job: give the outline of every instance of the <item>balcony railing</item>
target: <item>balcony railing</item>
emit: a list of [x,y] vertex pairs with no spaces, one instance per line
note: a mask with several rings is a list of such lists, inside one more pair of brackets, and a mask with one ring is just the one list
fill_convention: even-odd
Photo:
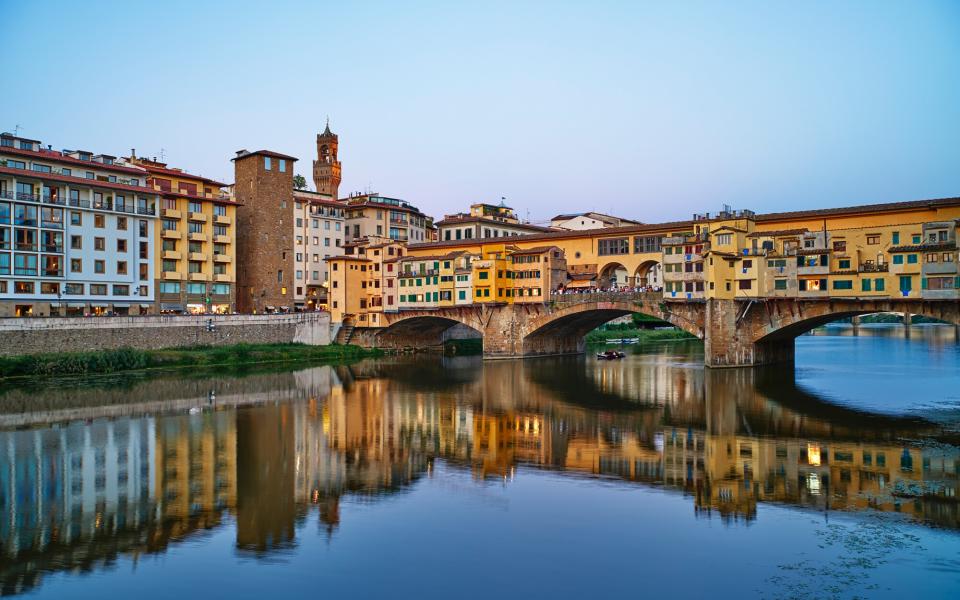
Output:
[[889,263],[876,264],[866,263],[860,265],[860,272],[889,272]]

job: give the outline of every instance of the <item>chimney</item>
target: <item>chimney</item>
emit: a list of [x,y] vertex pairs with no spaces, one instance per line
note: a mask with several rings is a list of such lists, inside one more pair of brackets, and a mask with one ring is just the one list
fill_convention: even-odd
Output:
[[131,148],[131,158],[134,159],[136,158],[135,149],[136,148]]

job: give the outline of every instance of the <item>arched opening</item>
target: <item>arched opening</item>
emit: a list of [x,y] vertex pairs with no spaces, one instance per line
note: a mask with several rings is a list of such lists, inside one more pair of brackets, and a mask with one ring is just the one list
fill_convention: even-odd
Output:
[[[586,336],[600,326],[628,315],[641,315],[648,318],[658,319],[659,317],[639,311],[634,307],[624,303],[623,305],[580,311],[572,311],[546,322],[523,337],[522,350],[524,356],[582,353],[586,346]],[[683,327],[678,327],[692,335],[697,335]],[[660,322],[664,324],[676,326],[672,323]]]
[[378,346],[399,349],[441,349],[446,341],[461,339],[480,340],[482,345],[482,333],[476,329],[454,319],[436,316],[417,316],[401,320],[394,323],[377,334],[376,339]]
[[600,269],[597,284],[600,288],[605,288],[631,286],[633,285],[633,278],[627,268],[622,264],[618,262],[613,262],[605,265]]
[[657,290],[662,289],[662,265],[657,261],[652,260],[641,263],[638,267],[634,275],[634,285],[638,287],[649,288],[653,290]]

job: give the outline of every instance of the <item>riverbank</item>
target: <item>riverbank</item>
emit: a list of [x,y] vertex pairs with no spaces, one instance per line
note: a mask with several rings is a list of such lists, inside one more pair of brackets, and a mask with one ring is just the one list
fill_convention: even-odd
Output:
[[601,328],[590,332],[585,337],[586,343],[600,343],[612,339],[637,339],[638,343],[653,341],[696,339],[694,336],[680,329],[673,328],[655,329],[641,329],[631,328],[605,329]]
[[240,344],[213,347],[203,346],[157,350],[142,350],[127,348],[99,351],[34,354],[10,357],[0,357],[0,380],[29,377],[98,374],[106,374],[127,371],[179,367],[237,366],[241,365],[280,362],[312,362],[357,359],[383,355],[383,351],[355,346],[334,344],[320,346],[292,343],[271,344]]

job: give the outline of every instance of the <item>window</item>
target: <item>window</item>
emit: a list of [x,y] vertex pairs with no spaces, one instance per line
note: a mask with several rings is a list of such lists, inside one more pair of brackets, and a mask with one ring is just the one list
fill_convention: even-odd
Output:
[[934,253],[930,253],[932,254],[927,254],[925,257],[925,261],[928,263],[934,263],[939,262],[939,256],[941,255]]
[[119,252],[123,252],[123,253],[127,252],[127,240],[123,239],[118,239],[117,241],[116,239],[117,245],[117,251]]
[[221,296],[228,296],[230,293],[230,288],[229,284],[219,283],[211,285],[211,294]]
[[80,283],[65,283],[64,295],[80,295],[84,294],[84,284]]
[[836,252],[846,252],[846,241],[834,241],[833,246],[833,250]]
[[892,263],[896,265],[900,265],[904,264],[904,256],[901,254],[897,254],[892,257]]
[[227,216],[227,210],[225,205],[216,204],[213,208],[213,212],[214,216],[223,217]]
[[918,262],[918,255],[914,254],[910,254],[908,255],[907,256],[907,264],[917,264]]
[[774,281],[774,289],[777,290],[786,290],[787,288],[787,280],[785,279],[778,279]]
[[71,259],[70,264],[70,271],[73,273],[82,273],[82,259]]
[[271,170],[271,157],[265,155],[264,160],[264,169],[268,171]]
[[899,276],[899,288],[901,292],[908,292],[912,290],[912,276]]
[[101,237],[94,237],[94,249],[100,251],[105,251],[105,238]]
[[128,223],[127,217],[117,216],[117,230],[126,231]]
[[161,224],[163,231],[177,231],[177,221],[170,219],[162,219]]
[[102,214],[95,214],[94,217],[95,220],[93,225],[97,228],[105,228],[105,216]]
[[107,284],[90,284],[90,294],[97,296],[107,296]]
[[192,295],[205,295],[206,291],[206,287],[204,283],[187,283],[186,293]]
[[628,238],[611,238],[607,239],[602,239],[598,241],[598,254],[602,256],[607,255],[621,255],[629,253],[629,243]]
[[14,282],[14,293],[19,294],[34,294],[34,282]]
[[871,280],[866,278],[865,278],[861,280],[861,291],[863,291],[867,292],[871,291]]
[[279,171],[280,172],[286,172],[286,160],[284,159],[278,159]]
[[880,236],[876,234],[872,235],[867,235],[866,238],[866,243],[869,245],[876,245],[880,243]]
[[732,243],[732,234],[720,234],[716,236],[717,244],[720,245],[728,245]]
[[70,240],[70,245],[71,249],[78,249],[76,250],[82,249],[82,236],[78,235],[71,235]]
[[159,293],[164,294],[180,294],[180,282],[159,282]]
[[743,290],[748,290],[752,289],[752,280],[739,280],[738,283],[738,289]]
[[880,292],[885,290],[885,280],[882,278],[874,279],[874,290]]
[[190,201],[188,205],[188,211],[192,213],[202,213],[202,207],[200,202]]
[[848,259],[843,259],[838,261],[838,268],[841,270],[849,270],[850,268],[851,261]]
[[101,274],[105,273],[105,260],[94,260],[94,273]]
[[912,236],[912,243],[914,244],[918,244],[922,243],[922,236],[918,234],[916,234]]
[[190,222],[188,225],[188,229],[189,233],[203,233],[203,223],[195,222]]
[[489,275],[490,274],[486,271],[480,271],[478,274],[478,278],[484,280],[488,279]]
[[852,280],[833,280],[833,289],[838,290],[851,290],[853,287]]
[[114,296],[129,296],[129,285],[121,284],[113,285],[112,292]]
[[164,259],[162,262],[162,272],[177,272],[177,260]]
[[118,261],[117,264],[117,274],[122,275],[126,275],[127,273],[127,262],[125,261]]

